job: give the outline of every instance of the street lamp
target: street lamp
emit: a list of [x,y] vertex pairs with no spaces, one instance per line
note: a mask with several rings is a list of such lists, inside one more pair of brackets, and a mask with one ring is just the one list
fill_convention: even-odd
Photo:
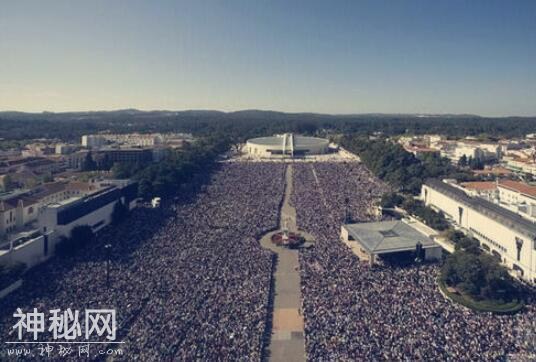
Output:
[[350,224],[351,222],[349,207],[349,201],[350,201],[348,197],[346,197],[345,200],[345,222],[346,224]]
[[109,279],[110,269],[109,271],[110,265],[110,250],[112,245],[109,243],[108,243],[104,245],[104,246],[106,253],[107,260],[106,263],[106,283],[108,289],[109,287]]

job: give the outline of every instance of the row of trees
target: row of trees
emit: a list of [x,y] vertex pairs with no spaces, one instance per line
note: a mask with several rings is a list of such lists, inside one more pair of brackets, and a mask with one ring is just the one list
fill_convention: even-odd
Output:
[[358,154],[365,165],[377,176],[388,183],[396,189],[404,193],[413,194],[418,194],[425,179],[429,178],[446,177],[453,177],[459,179],[467,180],[472,178],[468,173],[460,171],[447,160],[436,153],[431,153],[418,157],[407,151],[400,145],[383,138],[373,139],[357,135],[348,135],[341,138],[341,145],[350,151]]
[[410,214],[415,216],[434,229],[441,231],[447,230],[449,228],[449,224],[442,212],[437,212],[431,208],[426,206],[420,201],[416,200],[411,196],[405,196],[395,192],[391,192],[383,195],[380,201],[380,206],[383,208],[391,208],[398,206],[404,209]]
[[112,164],[104,162],[97,163],[89,152],[84,160],[82,169],[86,171],[107,170],[111,171],[114,178],[121,179],[136,179],[139,183],[139,196],[148,199],[154,196],[169,196],[177,192],[179,186],[188,182],[201,173],[206,173],[210,171],[218,155],[228,150],[232,143],[231,138],[221,135],[201,138],[192,144],[187,143],[183,148],[171,151],[165,159],[157,163],[148,163],[116,162]]
[[409,213],[419,218],[426,224],[432,228],[436,230],[443,231],[449,229],[449,224],[442,212],[436,212],[431,208],[426,206],[420,201],[416,200],[412,198],[407,198],[401,206]]
[[192,144],[171,153],[167,158],[160,162],[151,164],[146,167],[137,170],[133,176],[139,183],[139,196],[146,199],[156,196],[162,197],[171,196],[177,193],[182,185],[186,184],[201,176],[209,173],[215,165],[215,162],[218,156],[228,150],[231,143],[231,139],[222,135],[201,139]]
[[115,173],[125,173],[132,174],[136,171],[146,166],[149,162],[143,163],[127,164],[115,162],[114,163],[106,153],[101,157],[99,157],[97,161],[91,151],[87,153],[81,166],[81,170],[85,172],[94,171],[115,171]]
[[[138,195],[148,200],[154,196],[172,196],[179,190],[182,185],[193,180],[200,174],[206,175],[213,169],[217,157],[228,149],[231,141],[222,135],[218,137],[204,138],[182,149],[173,151],[166,159],[158,163],[153,163],[145,166],[141,165],[118,164],[111,167],[115,175],[121,178],[135,178],[138,182]],[[64,257],[70,257],[89,243],[93,241],[95,236],[91,228],[87,224],[74,227],[69,238],[64,238],[57,243],[56,250],[58,255]],[[114,206],[112,214],[112,224],[116,225],[124,220],[128,215],[128,208],[120,199]]]
[[497,161],[494,159],[484,160],[480,158],[473,158],[472,156],[466,157],[468,156],[464,155],[458,160],[458,166],[462,168],[469,168],[473,170],[482,170],[488,164],[492,164]]

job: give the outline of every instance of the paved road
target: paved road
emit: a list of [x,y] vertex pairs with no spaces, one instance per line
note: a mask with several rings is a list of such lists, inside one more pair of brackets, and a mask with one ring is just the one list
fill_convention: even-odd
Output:
[[[298,251],[276,246],[271,241],[271,236],[280,230],[265,235],[260,242],[263,247],[273,251],[277,254],[277,262],[273,277],[275,281],[271,340],[268,350],[268,361],[280,361],[291,362],[305,361],[304,328],[303,318],[301,314],[301,296]],[[289,203],[292,192],[292,165],[288,165],[286,170],[285,187],[285,196],[281,211],[280,227],[285,227],[291,232],[299,232],[310,240],[311,236],[297,229],[296,222],[296,210]]]

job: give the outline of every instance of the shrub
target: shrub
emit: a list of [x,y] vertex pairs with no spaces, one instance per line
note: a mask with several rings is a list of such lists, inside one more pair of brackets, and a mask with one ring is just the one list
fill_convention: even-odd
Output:
[[[509,301],[515,299],[518,293],[514,285],[514,281],[505,268],[492,256],[486,253],[469,251],[462,248],[459,248],[446,259],[441,271],[441,278],[447,285],[455,287],[466,293],[476,300],[489,299],[487,300]],[[474,248],[474,242],[470,238],[465,238],[470,241],[469,248]]]
[[94,236],[92,229],[87,225],[80,225],[73,228],[70,238],[62,237],[56,246],[56,253],[61,256],[66,257],[74,255],[77,251],[81,249],[88,243],[93,240]]
[[400,195],[397,193],[393,192],[391,193],[387,193],[383,195],[380,201],[380,206],[383,208],[392,208],[396,206],[400,206],[404,200],[404,198]]
[[18,262],[8,266],[0,265],[0,290],[1,290],[8,286],[20,278],[26,269],[26,264]]
[[128,209],[127,208],[121,200],[120,200],[115,203],[111,218],[112,218],[112,224],[116,225],[118,224],[125,219],[128,213]]

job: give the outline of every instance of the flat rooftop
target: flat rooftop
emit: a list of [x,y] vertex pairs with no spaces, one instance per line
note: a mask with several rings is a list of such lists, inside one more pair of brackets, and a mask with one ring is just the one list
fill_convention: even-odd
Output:
[[464,182],[460,184],[460,185],[466,189],[470,190],[481,191],[489,191],[496,190],[497,186],[496,182],[492,181],[477,181],[473,182]]
[[74,196],[67,199],[55,202],[48,205],[47,206],[51,208],[59,208],[69,204],[78,200],[82,199],[82,197],[78,196]]
[[433,240],[406,223],[406,222],[399,220],[351,224],[346,224],[341,227],[346,229],[351,237],[358,242],[370,253],[378,254],[394,252],[407,251],[415,250],[417,242],[420,242],[424,248],[439,247]]
[[[293,145],[295,148],[316,146],[319,145],[328,145],[329,141],[326,139],[314,137],[309,137],[296,135],[292,135]],[[284,136],[280,135],[281,136],[276,136],[255,138],[248,140],[248,143],[266,146],[283,146]]]
[[484,199],[477,197],[471,197],[462,190],[437,179],[428,179],[425,184],[429,187],[475,210],[504,225],[533,239],[536,238],[536,224],[509,210]]

